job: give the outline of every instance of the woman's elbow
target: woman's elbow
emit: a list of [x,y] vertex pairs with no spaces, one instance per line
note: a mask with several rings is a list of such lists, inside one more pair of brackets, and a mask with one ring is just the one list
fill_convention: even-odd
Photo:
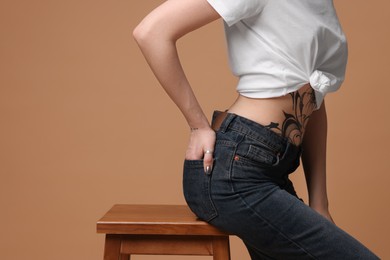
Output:
[[141,23],[137,25],[133,31],[133,36],[136,41],[141,48],[151,44],[166,42],[173,42],[173,44],[176,40],[175,35],[172,30],[165,28],[167,27],[160,24],[162,23],[155,19],[144,19]]
[[157,41],[161,41],[169,37],[168,33],[166,31],[163,26],[160,25],[158,20],[147,17],[139,23],[133,31],[133,36],[134,38],[141,47],[146,44],[149,44]]
[[142,23],[138,24],[133,31],[133,37],[138,44],[141,45],[144,43],[142,42],[146,42],[148,38],[148,31]]

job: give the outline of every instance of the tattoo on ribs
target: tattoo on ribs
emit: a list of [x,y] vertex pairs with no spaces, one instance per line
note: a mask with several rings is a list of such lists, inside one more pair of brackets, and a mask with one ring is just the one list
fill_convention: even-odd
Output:
[[292,143],[296,145],[300,145],[302,141],[304,130],[312,112],[316,106],[314,90],[310,89],[302,93],[297,92],[289,93],[292,99],[292,103],[293,113],[291,114],[283,111],[285,118],[281,125],[276,122],[271,122],[267,127],[272,130],[279,133],[283,136],[288,138]]

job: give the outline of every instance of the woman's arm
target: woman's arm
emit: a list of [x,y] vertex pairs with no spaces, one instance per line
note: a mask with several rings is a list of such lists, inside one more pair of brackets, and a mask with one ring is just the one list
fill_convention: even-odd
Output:
[[309,197],[309,206],[333,222],[328,209],[328,203],[326,183],[326,156],[327,134],[327,118],[325,104],[324,102],[318,111],[313,112],[306,128],[306,132],[303,140],[302,147],[303,148],[302,159],[307,185]]
[[133,34],[141,50],[152,70],[162,86],[181,111],[186,119],[191,129],[197,129],[192,131],[189,145],[186,154],[186,159],[200,159],[204,157],[205,170],[211,168],[212,164],[212,154],[203,154],[207,150],[213,150],[215,141],[215,133],[210,127],[209,123],[200,106],[193,92],[181,65],[176,48],[176,41],[182,36],[219,18],[219,14],[211,7],[206,0],[168,0],[154,10],[147,16],[143,20],[135,29]]

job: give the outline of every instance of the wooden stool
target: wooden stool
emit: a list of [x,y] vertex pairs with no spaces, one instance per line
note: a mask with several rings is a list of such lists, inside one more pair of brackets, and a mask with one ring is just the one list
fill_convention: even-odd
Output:
[[114,205],[97,223],[97,233],[106,233],[104,255],[104,260],[129,260],[131,254],[168,255],[212,255],[214,260],[230,260],[229,235],[220,231],[207,223],[196,218],[187,206],[181,205]]

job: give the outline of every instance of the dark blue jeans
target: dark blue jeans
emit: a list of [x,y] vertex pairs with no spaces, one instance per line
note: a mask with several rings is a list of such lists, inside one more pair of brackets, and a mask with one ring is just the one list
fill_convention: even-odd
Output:
[[[186,160],[184,164],[184,175],[183,180],[184,194],[187,202],[192,211],[200,218],[217,227],[241,238],[247,247],[252,259],[332,259],[379,259],[362,244],[302,202],[297,196],[291,181],[287,178],[299,165],[301,149],[272,131],[248,119],[232,114],[228,114],[217,131],[217,137],[214,155],[215,160],[212,173],[208,175],[204,173],[202,160]],[[215,120],[219,112],[215,112],[212,119]]]

